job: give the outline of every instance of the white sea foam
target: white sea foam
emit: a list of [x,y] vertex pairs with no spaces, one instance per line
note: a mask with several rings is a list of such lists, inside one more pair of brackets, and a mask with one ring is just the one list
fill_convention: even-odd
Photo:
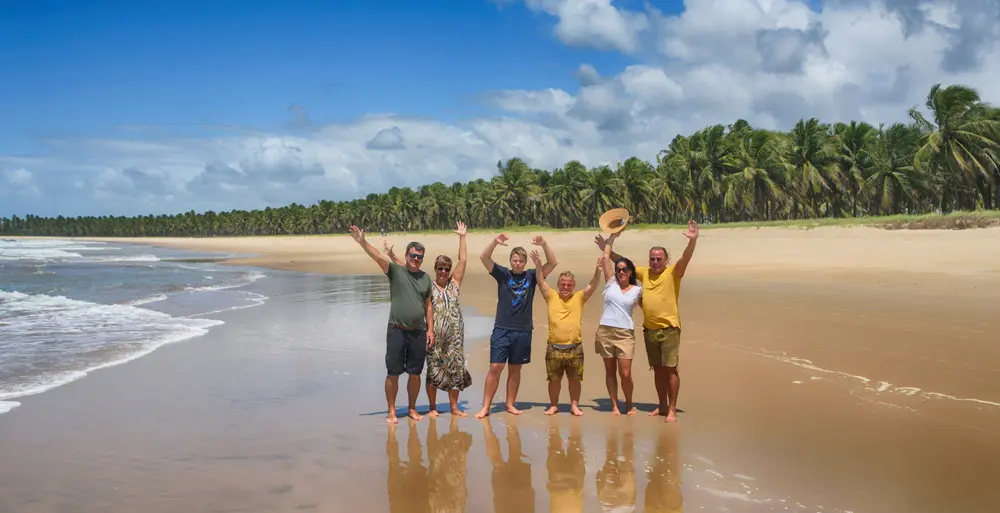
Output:
[[0,401],[0,414],[6,413],[15,408],[20,406],[20,403],[15,401]]
[[0,370],[0,401],[38,394],[81,378],[93,371],[124,363],[148,354],[165,345],[205,334],[208,328],[223,323],[217,320],[178,318],[163,313],[128,305],[108,305],[70,299],[65,297],[0,291],[0,352],[4,357]]

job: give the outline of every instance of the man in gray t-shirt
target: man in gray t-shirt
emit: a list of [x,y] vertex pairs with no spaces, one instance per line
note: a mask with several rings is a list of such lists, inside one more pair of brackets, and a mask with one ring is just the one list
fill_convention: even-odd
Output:
[[387,371],[385,390],[388,409],[387,423],[397,424],[395,401],[398,391],[398,377],[405,372],[408,376],[407,388],[408,396],[408,415],[416,421],[422,418],[415,408],[420,386],[420,376],[422,372],[427,348],[434,345],[433,314],[431,299],[432,280],[426,273],[420,270],[425,252],[424,246],[417,242],[409,242],[405,254],[405,266],[394,263],[365,240],[364,232],[356,226],[350,226],[352,237],[379,266],[390,281],[390,312],[387,330],[385,363]]

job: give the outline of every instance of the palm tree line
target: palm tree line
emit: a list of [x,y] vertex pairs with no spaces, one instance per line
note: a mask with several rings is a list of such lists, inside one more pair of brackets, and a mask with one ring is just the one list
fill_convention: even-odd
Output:
[[962,85],[932,86],[926,101],[929,118],[914,108],[909,109],[910,122],[876,126],[862,122],[824,124],[815,118],[799,120],[789,132],[758,129],[741,119],[730,125],[713,125],[686,136],[677,135],[652,163],[633,157],[613,166],[590,168],[575,160],[554,171],[533,169],[518,157],[499,162],[495,177],[450,185],[435,183],[416,188],[398,187],[360,199],[337,202],[323,200],[309,207],[294,203],[285,207],[169,215],[0,218],[0,234],[63,236],[217,236],[345,233],[353,223],[372,231],[450,230],[456,218],[480,228],[527,226],[559,228],[594,227],[600,214],[610,208],[625,207],[642,223],[682,223],[692,218],[704,223],[914,214],[1000,208],[1000,109],[981,101],[978,91]]

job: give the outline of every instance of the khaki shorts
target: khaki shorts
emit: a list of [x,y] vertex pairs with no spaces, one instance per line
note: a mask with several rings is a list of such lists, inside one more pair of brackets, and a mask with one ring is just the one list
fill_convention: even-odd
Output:
[[584,368],[584,353],[582,345],[579,343],[567,348],[557,347],[549,343],[546,350],[545,360],[547,375],[547,380],[551,381],[556,380],[561,380],[564,374],[570,379],[579,380],[583,380]]
[[644,329],[644,341],[650,367],[660,366],[673,367],[677,367],[679,362],[680,329],[675,327],[667,327],[669,328],[651,329]]
[[635,340],[634,329],[622,328],[600,325],[597,330],[595,337],[595,347],[597,354],[604,358],[609,358],[632,359],[634,354]]

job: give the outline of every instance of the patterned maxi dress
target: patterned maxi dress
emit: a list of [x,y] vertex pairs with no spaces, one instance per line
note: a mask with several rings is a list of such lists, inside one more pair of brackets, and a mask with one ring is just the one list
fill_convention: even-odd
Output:
[[460,296],[459,287],[453,280],[449,280],[447,286],[442,289],[437,283],[432,284],[432,303],[434,315],[434,325],[435,343],[427,352],[426,358],[427,368],[427,382],[439,390],[463,390],[471,385],[471,376],[466,367],[464,351],[464,321],[460,305]]

